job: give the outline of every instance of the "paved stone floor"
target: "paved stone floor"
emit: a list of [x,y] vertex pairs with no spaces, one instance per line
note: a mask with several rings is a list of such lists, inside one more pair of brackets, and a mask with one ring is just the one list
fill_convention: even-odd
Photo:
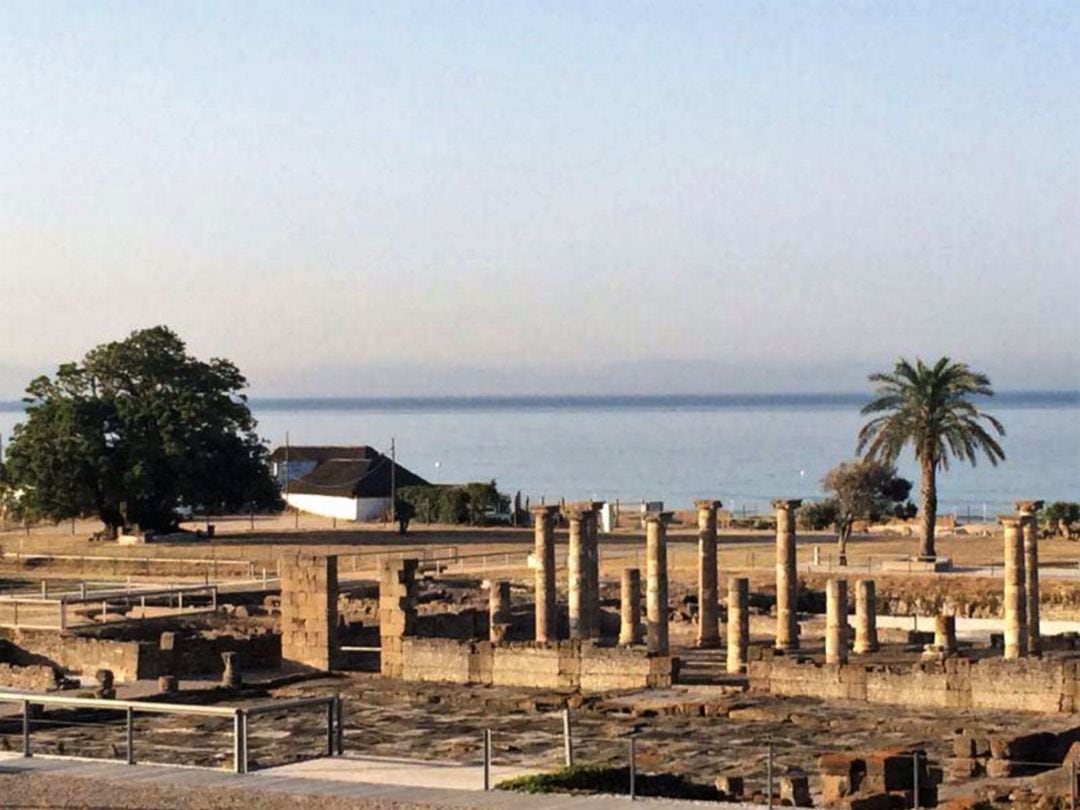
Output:
[[[143,788],[170,787],[197,791],[204,802],[208,796],[233,791],[251,792],[255,802],[262,802],[258,795],[274,794],[301,797],[320,797],[357,800],[356,807],[364,807],[368,801],[374,806],[445,808],[504,808],[512,806],[517,810],[612,810],[631,806],[630,798],[609,796],[532,795],[503,792],[424,787],[415,785],[386,783],[378,784],[359,781],[356,762],[347,758],[319,761],[318,769],[298,776],[293,766],[269,769],[245,776],[236,775],[221,770],[145,765],[132,766],[72,759],[35,757],[27,759],[11,754],[0,754],[0,774],[47,774],[52,781],[92,779],[96,782]],[[640,799],[632,805],[668,810],[693,810],[716,805],[712,803],[647,799]],[[726,809],[738,810],[751,805],[725,804]],[[6,802],[0,796],[0,806],[20,806]]]

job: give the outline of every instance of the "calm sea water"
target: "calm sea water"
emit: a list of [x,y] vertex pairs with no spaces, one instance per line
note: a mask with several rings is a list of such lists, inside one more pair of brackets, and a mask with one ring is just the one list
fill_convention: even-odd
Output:
[[[399,462],[431,481],[447,482],[496,479],[501,490],[538,498],[662,500],[670,507],[688,506],[695,498],[718,497],[733,509],[762,510],[773,497],[820,497],[820,479],[831,466],[853,456],[863,397],[858,395],[725,396],[396,399],[329,400],[323,399],[253,400],[260,433],[271,443],[309,444],[367,444],[387,452],[394,437]],[[1017,497],[1080,500],[1080,393],[1072,392],[1003,393],[983,406],[1006,423],[1006,461],[997,467],[956,465],[940,479],[941,510],[980,517],[1006,511]],[[6,438],[21,415],[10,406],[0,412],[0,430]],[[900,460],[901,473],[916,482],[917,470],[909,456]]]

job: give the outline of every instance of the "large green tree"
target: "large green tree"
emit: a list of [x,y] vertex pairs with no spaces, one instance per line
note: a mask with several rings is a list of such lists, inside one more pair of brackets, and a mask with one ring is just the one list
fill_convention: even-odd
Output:
[[872,373],[868,379],[877,385],[874,399],[862,409],[862,415],[875,415],[859,430],[857,451],[869,458],[894,463],[906,445],[911,445],[920,468],[921,559],[935,560],[935,528],[937,505],[937,473],[948,469],[950,456],[975,464],[979,455],[985,455],[994,466],[1006,456],[992,433],[1004,437],[1005,429],[997,419],[979,410],[971,400],[976,397],[993,397],[990,379],[984,374],[972,371],[967,365],[943,357],[930,367],[920,359],[913,365],[901,357],[891,373]]
[[98,346],[77,363],[62,364],[54,376],[37,377],[27,388],[25,421],[15,427],[6,465],[7,482],[17,492],[20,511],[59,519],[95,514],[112,534],[129,523],[160,531],[176,526],[176,508],[182,505],[210,511],[269,507],[279,502],[277,492],[268,470],[266,449],[255,434],[255,423],[243,393],[247,381],[233,363],[219,358],[204,362],[189,355],[182,340],[165,326],[134,331],[127,339]]

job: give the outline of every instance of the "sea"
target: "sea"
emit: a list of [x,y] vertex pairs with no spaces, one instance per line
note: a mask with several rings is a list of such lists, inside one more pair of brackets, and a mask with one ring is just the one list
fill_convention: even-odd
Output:
[[[429,481],[443,483],[495,480],[501,491],[538,501],[577,500],[663,501],[665,508],[687,508],[697,498],[717,498],[736,513],[765,513],[772,498],[822,498],[821,479],[836,463],[854,458],[865,393],[824,394],[400,398],[255,398],[250,401],[261,435],[270,445],[365,444],[389,454],[392,446],[398,462]],[[1013,391],[978,403],[1005,423],[1005,461],[995,467],[983,458],[976,467],[956,461],[939,478],[939,510],[969,520],[992,519],[1020,498],[1080,501],[1080,391]],[[0,433],[6,441],[22,415],[19,403],[0,403]],[[899,460],[900,473],[917,484],[918,472],[910,453]]]

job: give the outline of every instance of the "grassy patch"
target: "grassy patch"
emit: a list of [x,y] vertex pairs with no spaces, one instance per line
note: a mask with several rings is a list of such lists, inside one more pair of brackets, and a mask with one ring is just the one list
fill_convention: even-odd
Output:
[[[629,794],[629,769],[625,767],[609,767],[582,765],[547,773],[535,774],[505,780],[497,785],[497,789],[534,793],[588,793]],[[714,787],[694,782],[682,775],[668,774],[643,774],[639,772],[636,776],[636,795],[674,798],[708,800],[718,800],[720,796]]]

